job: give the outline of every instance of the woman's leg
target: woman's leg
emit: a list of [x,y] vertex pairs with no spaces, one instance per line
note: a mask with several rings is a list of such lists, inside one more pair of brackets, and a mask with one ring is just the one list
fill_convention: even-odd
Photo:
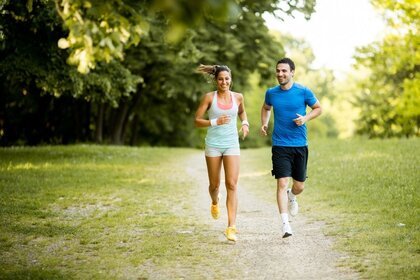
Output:
[[228,227],[235,226],[236,224],[236,217],[238,200],[237,195],[237,187],[239,172],[240,160],[240,156],[223,156],[223,162],[225,174],[225,181],[227,193],[227,198],[226,202],[228,218]]
[[207,157],[206,155],[206,161],[208,174],[209,182],[209,192],[212,202],[213,205],[216,205],[218,202],[218,198],[220,182],[220,174],[222,162],[222,157]]

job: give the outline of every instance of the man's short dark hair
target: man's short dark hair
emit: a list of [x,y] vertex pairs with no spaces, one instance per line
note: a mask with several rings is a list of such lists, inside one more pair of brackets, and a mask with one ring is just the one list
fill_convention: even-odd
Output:
[[294,71],[295,69],[295,65],[293,61],[289,58],[286,57],[281,59],[277,62],[276,67],[279,64],[288,64],[290,67],[291,71]]

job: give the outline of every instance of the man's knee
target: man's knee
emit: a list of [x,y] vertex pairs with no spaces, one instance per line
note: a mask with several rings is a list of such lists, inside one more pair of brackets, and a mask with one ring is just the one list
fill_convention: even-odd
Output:
[[295,194],[296,195],[301,193],[302,191],[303,193],[304,187],[304,182],[294,181],[293,184],[292,190],[293,194]]
[[289,179],[287,178],[279,178],[277,182],[278,189],[283,190],[285,190],[287,188],[289,181]]

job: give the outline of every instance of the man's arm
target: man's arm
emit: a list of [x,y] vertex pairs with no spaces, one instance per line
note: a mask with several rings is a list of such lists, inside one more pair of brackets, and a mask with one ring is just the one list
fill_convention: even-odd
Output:
[[271,106],[270,106],[265,103],[264,103],[261,109],[261,134],[265,136],[267,136],[268,123],[271,115]]
[[318,100],[311,108],[313,109],[310,112],[304,116],[297,114],[295,115],[299,116],[293,120],[296,124],[298,126],[300,126],[304,124],[308,121],[313,119],[319,116],[322,112],[322,108]]
[[311,108],[313,109],[304,117],[306,117],[306,121],[308,121],[317,117],[322,114],[322,109],[321,105],[318,100]]

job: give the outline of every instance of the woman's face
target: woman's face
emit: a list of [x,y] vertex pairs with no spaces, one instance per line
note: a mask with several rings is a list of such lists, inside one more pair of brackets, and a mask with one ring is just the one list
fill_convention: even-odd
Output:
[[227,71],[220,71],[216,79],[218,91],[224,91],[229,90],[231,83],[231,77],[229,72]]

